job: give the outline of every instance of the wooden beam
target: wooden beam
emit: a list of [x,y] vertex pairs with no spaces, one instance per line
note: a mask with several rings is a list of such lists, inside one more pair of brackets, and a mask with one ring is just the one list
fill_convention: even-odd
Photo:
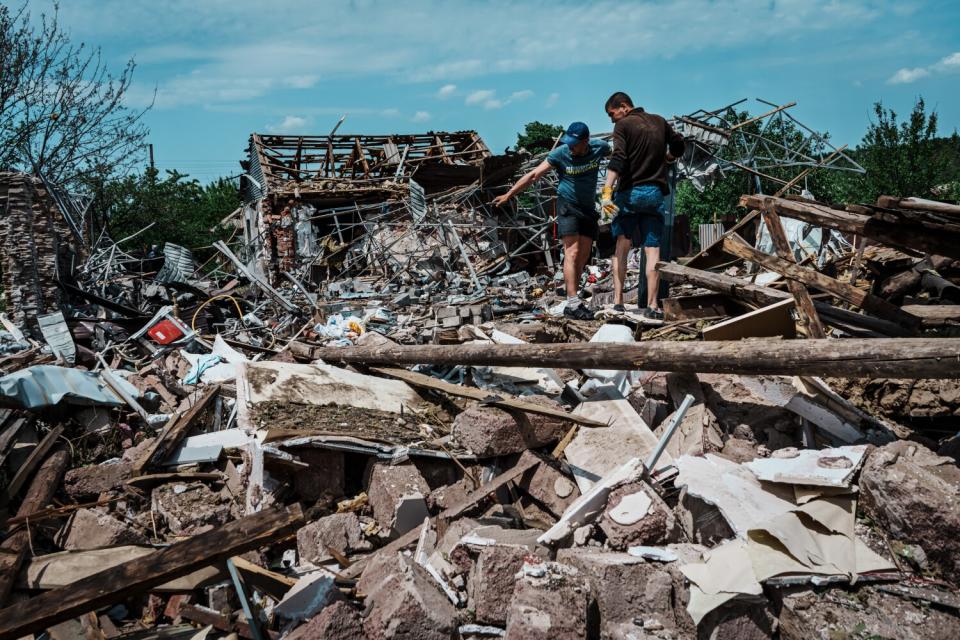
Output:
[[6,503],[13,500],[41,462],[63,432],[65,427],[61,424],[55,427],[37,444],[17,471],[4,492],[2,503]]
[[904,311],[908,312],[920,318],[924,327],[937,327],[960,324],[960,305],[907,305],[903,307]]
[[[70,461],[69,452],[61,446],[48,455],[34,477],[17,513],[17,517],[23,517],[35,513],[47,505],[60,486],[62,478]],[[0,543],[0,608],[5,605],[14,584],[19,574],[29,546],[29,534],[25,528],[14,532]]]
[[455,396],[480,401],[495,407],[509,411],[521,411],[563,420],[567,420],[588,427],[607,427],[607,423],[568,413],[561,410],[523,401],[517,398],[503,397],[491,392],[476,388],[448,383],[433,377],[403,369],[389,368],[372,368],[373,372],[403,381],[413,386],[439,391]]
[[93,610],[122,601],[131,596],[192,572],[203,566],[219,563],[231,557],[268,544],[293,532],[305,523],[300,505],[285,508],[265,510],[240,519],[218,528],[85,578],[64,587],[52,590],[10,607],[0,610],[0,640],[15,639],[31,633],[37,633],[51,626]]
[[904,198],[899,198],[891,196],[880,196],[877,201],[878,206],[886,208],[894,208],[934,212],[949,215],[960,215],[960,205],[926,199],[912,197]]
[[366,348],[362,347],[335,347],[318,349],[313,352],[328,363],[409,365],[416,364],[460,364],[470,366],[524,366],[716,373],[751,375],[773,374],[853,377],[960,378],[960,338],[881,338],[877,339],[749,340],[745,341],[701,342],[647,341],[627,344],[583,343],[421,345]]
[[[791,279],[787,283],[796,303],[796,308],[808,338],[826,338],[826,333],[814,306],[813,301],[807,289],[802,283]],[[787,262],[796,263],[795,257],[791,249],[779,216],[773,211],[764,211],[763,216],[778,256]]]
[[[535,456],[531,456],[525,460],[521,459],[515,466],[502,473],[435,517],[433,521],[448,521],[458,517],[476,505],[483,499],[492,494],[530,469],[540,464],[540,459]],[[394,554],[398,551],[416,542],[420,536],[421,525],[415,528],[371,554],[355,562],[351,566],[344,569],[341,573],[345,578],[350,579],[358,577],[362,572],[364,567],[373,556],[384,554]]]
[[745,280],[721,273],[710,272],[671,262],[658,262],[656,267],[662,278],[672,283],[689,284],[722,293],[756,306],[765,306],[786,298],[790,298],[791,294],[774,288],[751,283]]
[[826,276],[811,269],[805,268],[777,257],[766,254],[751,246],[739,236],[724,238],[723,247],[726,252],[757,264],[769,270],[808,286],[827,292],[849,303],[910,329],[919,328],[919,319],[903,311],[898,307],[878,297],[851,285]]
[[220,385],[216,385],[207,389],[203,395],[185,412],[175,414],[167,423],[162,431],[134,464],[132,470],[134,476],[142,475],[144,471],[149,465],[159,463],[173,452],[198,417],[209,405],[216,396],[220,389]]
[[261,567],[236,555],[231,560],[236,568],[244,577],[249,584],[278,601],[296,584],[297,580]]

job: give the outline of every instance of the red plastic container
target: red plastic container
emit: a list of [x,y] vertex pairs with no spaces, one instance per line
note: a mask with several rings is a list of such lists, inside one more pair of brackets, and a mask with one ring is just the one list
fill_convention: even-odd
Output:
[[162,345],[168,344],[184,336],[184,334],[174,323],[165,318],[150,328],[147,332],[153,340]]

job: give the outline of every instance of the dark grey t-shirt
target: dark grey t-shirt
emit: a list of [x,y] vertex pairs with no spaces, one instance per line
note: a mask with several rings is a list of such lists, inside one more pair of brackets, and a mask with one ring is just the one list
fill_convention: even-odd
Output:
[[558,193],[561,198],[593,208],[596,199],[597,187],[597,181],[601,158],[610,154],[611,147],[608,142],[601,140],[590,140],[588,152],[581,156],[574,156],[568,145],[560,145],[548,154],[547,161],[557,171],[560,178],[558,186]]

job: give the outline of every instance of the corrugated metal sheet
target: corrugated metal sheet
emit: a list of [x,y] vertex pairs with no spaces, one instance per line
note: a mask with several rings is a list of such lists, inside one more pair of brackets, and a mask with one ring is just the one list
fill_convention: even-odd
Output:
[[[36,409],[54,406],[62,402],[77,405],[95,405],[122,406],[126,403],[115,394],[101,378],[98,373],[51,365],[37,365],[0,377],[0,396],[5,397],[6,403],[25,409]],[[132,397],[139,397],[140,393],[133,385],[126,381],[118,378],[117,383]]]
[[55,354],[60,355],[69,364],[75,364],[76,348],[62,311],[50,314],[42,315],[37,318],[42,335]]
[[187,249],[181,246],[167,242],[164,246],[163,250],[165,261],[162,267],[155,276],[155,280],[162,283],[177,282],[186,283],[195,271],[196,267],[194,259],[191,252]]
[[414,222],[421,223],[426,216],[426,201],[425,192],[422,186],[412,179],[409,182],[410,207]]
[[699,224],[699,237],[701,249],[705,249],[717,241],[723,235],[724,231],[723,223],[712,223],[710,224]]
[[248,176],[241,177],[241,195],[244,203],[249,203],[259,200],[264,197],[266,193],[265,184],[265,179],[258,155],[251,140],[251,142],[248,152],[249,161]]

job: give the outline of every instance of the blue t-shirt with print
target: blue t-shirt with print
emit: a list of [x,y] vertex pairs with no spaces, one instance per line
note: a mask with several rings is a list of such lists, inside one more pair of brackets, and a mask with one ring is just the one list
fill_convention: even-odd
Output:
[[597,180],[601,158],[610,154],[610,144],[604,140],[590,139],[587,153],[580,156],[573,155],[569,146],[561,145],[550,152],[547,157],[547,161],[559,174],[558,195],[565,200],[579,203],[592,209],[596,200]]

